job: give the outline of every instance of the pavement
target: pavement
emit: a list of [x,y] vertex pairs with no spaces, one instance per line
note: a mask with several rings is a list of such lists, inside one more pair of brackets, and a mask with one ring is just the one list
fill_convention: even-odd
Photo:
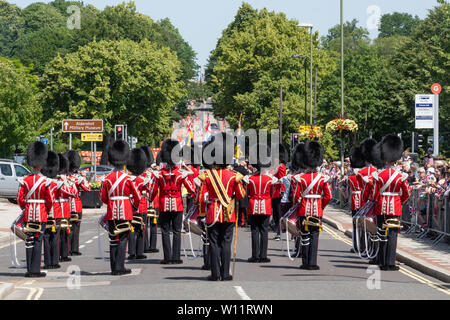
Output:
[[[433,239],[429,238],[418,239],[416,234],[410,234],[400,233],[398,238],[397,251],[397,260],[425,274],[440,280],[446,283],[450,283],[450,239],[446,239],[433,246]],[[343,233],[351,239],[353,231],[351,214],[348,210],[340,209],[338,206],[330,204],[326,209],[323,217],[324,222]]]

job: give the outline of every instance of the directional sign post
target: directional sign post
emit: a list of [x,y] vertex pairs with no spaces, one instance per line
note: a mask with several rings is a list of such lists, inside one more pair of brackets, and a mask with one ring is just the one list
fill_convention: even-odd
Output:
[[72,133],[79,132],[83,133],[84,132],[103,132],[103,120],[91,120],[81,119],[79,120],[63,120],[62,123],[62,131],[64,132],[68,132]]
[[82,133],[81,136],[81,140],[84,142],[102,142],[103,140],[103,134],[101,133]]

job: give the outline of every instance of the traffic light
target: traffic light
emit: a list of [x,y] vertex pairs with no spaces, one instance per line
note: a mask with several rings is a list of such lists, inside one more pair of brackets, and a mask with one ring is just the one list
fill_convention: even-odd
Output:
[[115,125],[115,140],[124,140],[124,125]]
[[418,148],[422,148],[423,146],[424,139],[423,135],[416,132],[414,132],[414,147],[418,149]]
[[299,144],[300,140],[299,142],[300,137],[299,133],[292,133],[291,136],[291,150],[294,150],[297,144]]

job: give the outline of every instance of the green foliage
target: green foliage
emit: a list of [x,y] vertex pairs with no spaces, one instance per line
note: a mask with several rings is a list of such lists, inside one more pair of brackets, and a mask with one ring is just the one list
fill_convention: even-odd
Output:
[[407,13],[401,13],[395,12],[391,14],[385,14],[381,16],[379,28],[379,37],[382,38],[391,37],[397,35],[403,36],[407,36],[411,35],[414,30],[418,25],[420,20],[418,16],[413,17],[413,16]]
[[[363,46],[370,43],[369,34],[368,30],[364,28],[356,26],[358,23],[358,19],[354,19],[350,22],[346,21],[343,25],[344,37],[344,55],[357,49],[361,46]],[[327,35],[321,39],[322,45],[325,48],[336,52],[340,52],[341,32],[340,24],[333,26],[329,31]]]
[[39,126],[40,118],[42,111],[36,100],[36,77],[30,74],[30,69],[25,67],[18,61],[9,60],[0,57],[0,94],[0,157],[10,157],[17,147],[24,149],[28,143],[32,142],[36,136],[36,130]]
[[58,132],[61,127],[61,120],[69,118],[82,119],[104,119],[105,134],[113,132],[114,125],[120,122],[128,124],[128,134],[136,137],[143,142],[151,138],[162,138],[168,135],[171,129],[170,118],[170,112],[175,104],[186,94],[183,83],[178,80],[181,74],[179,62],[175,54],[167,48],[160,48],[144,39],[140,44],[129,40],[93,42],[75,52],[62,57],[58,56],[48,66],[39,84],[42,91],[40,101],[44,108],[44,124],[42,130],[46,131],[53,126]]
[[13,43],[22,35],[24,26],[24,20],[22,16],[21,9],[17,6],[13,4],[10,4],[4,0],[0,0],[0,56],[10,56]]

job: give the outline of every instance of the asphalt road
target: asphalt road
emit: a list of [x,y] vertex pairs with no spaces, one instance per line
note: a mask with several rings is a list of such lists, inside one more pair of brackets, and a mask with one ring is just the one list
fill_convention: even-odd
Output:
[[[148,259],[126,263],[127,267],[132,269],[132,274],[118,277],[110,275],[108,256],[108,241],[106,233],[102,229],[100,235],[102,251],[99,251],[97,220],[98,216],[88,215],[83,219],[80,240],[82,256],[72,258],[71,262],[61,263],[62,269],[47,271],[47,277],[39,279],[30,279],[22,277],[26,270],[11,267],[9,246],[0,249],[0,282],[11,282],[16,285],[15,290],[5,299],[10,300],[24,299],[33,300],[72,299],[89,300],[93,299],[108,300],[173,300],[177,299],[188,300],[245,300],[338,299],[383,299],[426,300],[431,299],[450,300],[450,286],[420,273],[406,266],[401,266],[401,270],[396,272],[386,272],[368,269],[369,265],[350,252],[350,240],[334,229],[327,226],[320,236],[319,249],[319,264],[321,269],[317,271],[299,270],[300,260],[291,261],[281,247],[282,242],[269,240],[269,257],[272,261],[268,264],[254,264],[246,263],[251,254],[249,229],[238,228],[238,246],[234,282],[210,282],[205,279],[210,272],[201,270],[202,258],[194,259],[189,248],[189,238],[186,233],[183,237],[188,257],[183,256],[184,263],[180,265],[159,265],[163,252],[147,254]],[[23,242],[17,244],[19,258],[24,263],[25,253]],[[194,249],[199,248],[199,237],[193,234]],[[161,250],[161,239],[159,235],[158,246]],[[275,235],[270,232],[269,239]],[[72,270],[75,274],[69,275]]]

